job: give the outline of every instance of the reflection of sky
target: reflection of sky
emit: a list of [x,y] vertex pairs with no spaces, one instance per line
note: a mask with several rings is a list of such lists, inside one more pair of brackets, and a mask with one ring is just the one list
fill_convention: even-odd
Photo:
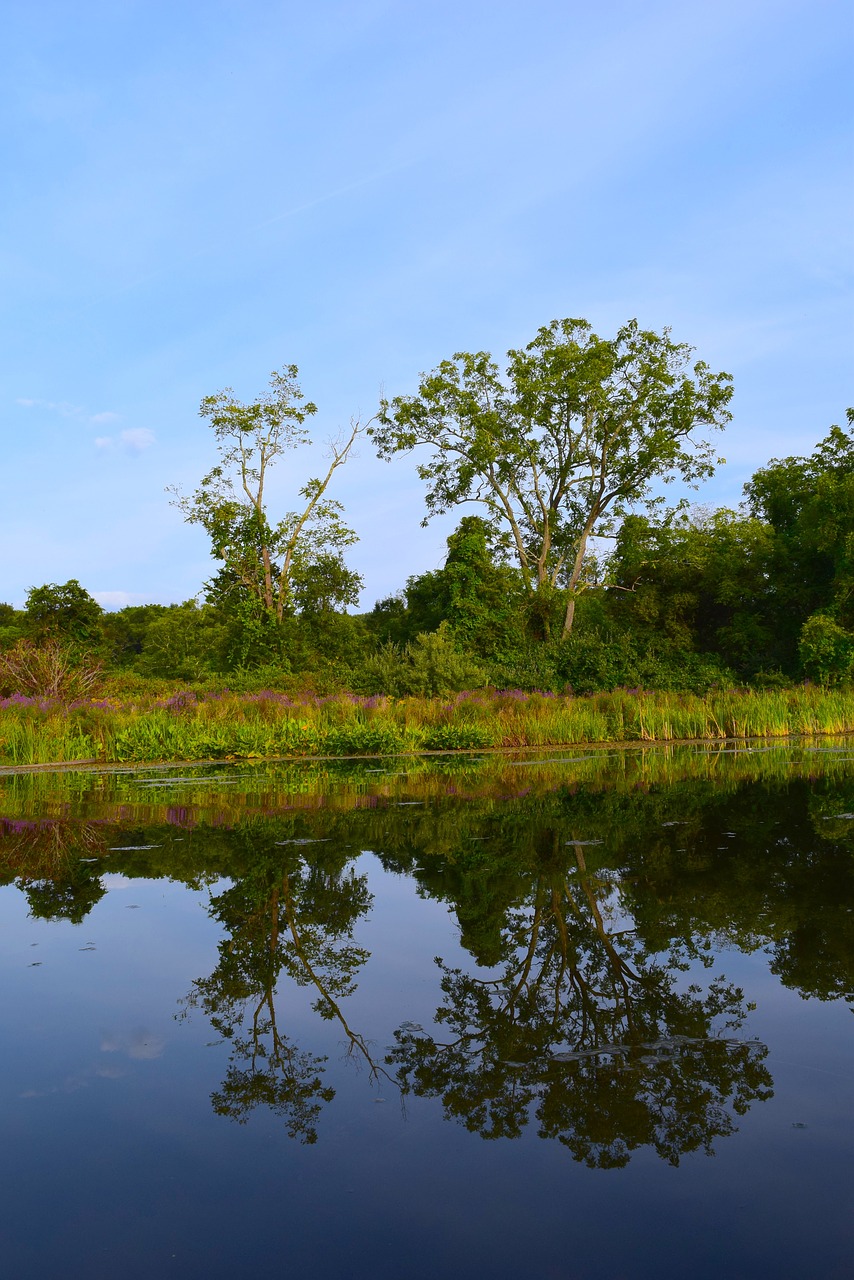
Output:
[[[345,1062],[342,1029],[311,1013],[312,991],[282,983],[277,1007],[282,1029],[304,1050],[328,1055],[325,1078],[338,1092],[321,1116],[316,1148],[289,1142],[280,1123],[259,1108],[242,1128],[213,1115],[208,1097],[220,1084],[229,1051],[201,1013],[177,1023],[174,1017],[193,980],[213,971],[219,932],[207,916],[208,896],[173,883],[116,878],[81,926],[27,919],[24,898],[14,887],[0,890],[0,937],[5,1015],[0,1027],[5,1080],[0,1102],[1,1163],[7,1167],[5,1258],[12,1274],[60,1273],[71,1278],[111,1273],[118,1259],[133,1256],[152,1275],[174,1254],[181,1277],[245,1274],[281,1251],[283,1230],[295,1275],[393,1277],[570,1275],[680,1276],[689,1253],[693,1276],[759,1274],[772,1258],[775,1276],[826,1274],[843,1233],[844,1145],[850,1135],[845,1041],[850,1014],[779,988],[762,956],[723,955],[717,965],[759,1005],[744,1031],[768,1043],[776,1097],[736,1120],[740,1133],[717,1143],[717,1158],[687,1157],[677,1172],[641,1150],[621,1172],[589,1172],[557,1144],[540,1142],[532,1125],[517,1142],[485,1142],[456,1123],[443,1123],[437,1102],[409,1097],[403,1117],[394,1089]],[[373,952],[345,1009],[352,1025],[380,1055],[404,1020],[429,1026],[440,997],[434,955],[467,967],[454,917],[443,903],[418,898],[409,879],[383,872],[369,852],[357,864],[369,874],[374,907],[356,928],[356,942]],[[38,1230],[46,1201],[51,1204],[50,1231]]]

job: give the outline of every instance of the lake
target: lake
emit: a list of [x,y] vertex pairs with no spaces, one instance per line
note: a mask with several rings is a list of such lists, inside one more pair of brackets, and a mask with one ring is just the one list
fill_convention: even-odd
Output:
[[848,1277],[853,1250],[854,743],[756,744],[313,763],[212,765],[0,775],[3,1195],[0,1234],[5,1274],[19,1278],[276,1276],[581,1280],[626,1277]]

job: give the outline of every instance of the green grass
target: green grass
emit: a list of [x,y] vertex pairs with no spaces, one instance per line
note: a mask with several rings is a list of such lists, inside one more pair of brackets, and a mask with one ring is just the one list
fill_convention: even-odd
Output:
[[618,691],[579,697],[482,691],[445,698],[359,698],[351,695],[288,697],[282,694],[198,694],[187,692],[129,702],[113,698],[63,705],[51,700],[5,699],[0,705],[0,764],[20,765],[94,759],[108,763],[233,758],[387,755],[435,750],[482,750],[488,748],[556,747],[615,742],[657,742],[784,737],[792,735],[843,734],[854,731],[854,691],[805,686],[785,690],[719,691],[704,695]]

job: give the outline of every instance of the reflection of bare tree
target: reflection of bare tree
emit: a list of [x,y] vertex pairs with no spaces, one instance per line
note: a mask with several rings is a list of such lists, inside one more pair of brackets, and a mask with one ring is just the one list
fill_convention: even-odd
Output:
[[714,1139],[734,1131],[733,1114],[744,1114],[752,1100],[770,1096],[771,1079],[763,1063],[765,1047],[715,1035],[740,1025],[744,1016],[742,993],[719,977],[703,992],[696,984],[677,991],[673,974],[644,949],[622,911],[617,885],[588,871],[582,845],[576,842],[569,862],[554,849],[550,871],[538,876],[523,908],[509,914],[504,930],[501,971],[496,977],[477,977],[439,962],[445,999],[435,1018],[453,1033],[441,1042],[417,1028],[401,1028],[386,1063],[397,1067],[404,1090],[442,1098],[446,1113],[487,1138],[518,1136],[534,1114],[542,1137],[555,1138],[590,1166],[608,1167],[628,1163],[632,1149],[648,1144],[673,1164],[688,1150],[711,1151]]
[[267,858],[251,873],[211,900],[211,914],[227,927],[230,936],[219,945],[219,964],[209,977],[197,980],[185,1002],[185,1011],[200,1007],[216,1030],[231,1043],[231,1056],[224,1084],[211,1098],[216,1111],[244,1123],[254,1108],[264,1106],[286,1118],[289,1135],[310,1143],[317,1140],[316,1122],[323,1104],[331,1100],[335,1090],[322,1082],[326,1058],[299,1051],[280,1028],[276,1002],[279,978],[283,972],[299,986],[315,988],[317,995],[312,1007],[323,1019],[336,1020],[344,1033],[348,1056],[366,1063],[372,1079],[389,1074],[375,1061],[364,1038],[349,1025],[341,1004],[355,989],[355,975],[370,954],[352,943],[354,922],[371,906],[366,877],[308,865],[291,855],[284,868],[280,859]]
[[[320,995],[313,1008],[324,1018],[337,1020],[346,1037],[347,1056],[356,1062],[361,1061],[368,1066],[371,1080],[377,1080],[381,1075],[392,1083],[396,1083],[382,1065],[375,1060],[364,1037],[350,1027],[341,1007],[340,998],[351,994],[355,987],[351,972],[369,958],[368,951],[351,947],[339,948],[336,956],[329,955],[329,939],[314,925],[300,932],[296,907],[291,890],[289,877],[285,876],[283,883],[283,901],[287,923],[290,930],[294,956],[301,967],[289,966],[290,975],[301,985],[313,984]],[[347,976],[343,983],[337,975],[343,971]]]

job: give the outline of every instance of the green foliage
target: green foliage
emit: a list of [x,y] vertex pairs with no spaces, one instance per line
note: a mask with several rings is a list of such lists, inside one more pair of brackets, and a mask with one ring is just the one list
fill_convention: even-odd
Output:
[[655,649],[670,648],[689,654],[696,651],[715,656],[720,667],[734,669],[744,680],[779,658],[773,624],[773,589],[768,576],[773,550],[773,532],[763,521],[723,509],[711,513],[696,508],[657,525],[642,517],[627,517],[618,534],[609,567],[611,616],[639,640]]
[[503,563],[505,552],[497,543],[489,524],[479,517],[467,516],[447,540],[448,551],[443,568],[409,578],[404,593],[378,602],[365,621],[380,643],[407,644],[420,634],[438,631],[442,623],[447,623],[460,650],[486,658],[515,647],[519,641],[520,621],[523,627],[527,605],[518,571]]
[[434,725],[426,730],[422,739],[422,746],[428,750],[472,750],[489,748],[497,744],[495,729],[488,724],[462,721],[455,721],[450,723]]
[[567,589],[566,631],[571,630],[575,598],[583,573],[590,536],[608,531],[614,521],[639,504],[650,505],[652,482],[680,476],[689,483],[712,473],[715,461],[709,442],[698,437],[696,428],[717,429],[728,421],[732,379],[700,362],[689,367],[691,348],[629,322],[610,341],[599,338],[586,321],[566,319],[543,326],[527,348],[509,351],[505,381],[489,353],[458,353],[423,377],[417,395],[383,401],[377,425],[370,430],[382,457],[424,445],[431,454],[418,468],[427,485],[427,518],[468,500],[480,502],[495,533],[506,535],[529,596],[545,585]]
[[471,656],[461,653],[455,645],[448,623],[444,621],[435,632],[419,634],[414,641],[402,648],[389,643],[364,663],[359,674],[360,687],[367,693],[383,693],[398,696],[408,695],[431,696],[455,692],[487,683],[485,670]]
[[61,637],[65,640],[83,643],[91,642],[98,634],[103,610],[75,578],[61,585],[51,584],[30,588],[27,594],[25,608],[27,631],[36,638],[49,637]]
[[397,725],[375,721],[356,721],[328,731],[324,736],[322,743],[323,754],[339,756],[376,755],[395,755],[405,747],[405,740]]
[[810,678],[824,685],[844,683],[850,680],[854,661],[854,635],[840,626],[833,619],[821,614],[813,614],[804,624],[801,630],[799,644],[799,655],[804,672]]
[[299,489],[300,505],[277,521],[271,519],[265,502],[270,470],[286,453],[311,444],[304,422],[318,411],[313,403],[305,402],[297,379],[298,367],[290,365],[270,376],[270,393],[247,405],[237,399],[230,387],[202,400],[199,415],[208,420],[214,433],[219,459],[190,497],[173,488],[174,502],[189,523],[200,524],[211,538],[212,553],[224,566],[209,587],[211,603],[248,605],[280,624],[293,613],[298,598],[311,609],[340,607],[352,601],[362,582],[343,566],[342,551],[357,539],[342,520],[342,504],[325,496],[335,471],[345,463],[361,428],[355,420],[346,435],[330,444],[331,462],[324,476],[309,478]]
[[137,670],[146,675],[169,677],[180,680],[197,680],[214,671],[222,669],[227,637],[227,627],[209,606],[200,608],[193,599],[182,604],[169,606],[149,620],[145,632],[144,646],[135,664]]
[[12,605],[5,603],[0,603],[0,651],[9,648],[19,640],[24,638],[26,625],[26,615],[21,611],[15,610]]
[[813,614],[826,614],[848,630],[854,630],[854,409],[847,410],[848,432],[834,426],[810,457],[792,457],[773,461],[756,473],[745,489],[751,510],[767,522],[773,532],[773,553],[767,566],[772,597],[771,622],[777,641],[780,666],[794,674],[797,670],[802,627]]

